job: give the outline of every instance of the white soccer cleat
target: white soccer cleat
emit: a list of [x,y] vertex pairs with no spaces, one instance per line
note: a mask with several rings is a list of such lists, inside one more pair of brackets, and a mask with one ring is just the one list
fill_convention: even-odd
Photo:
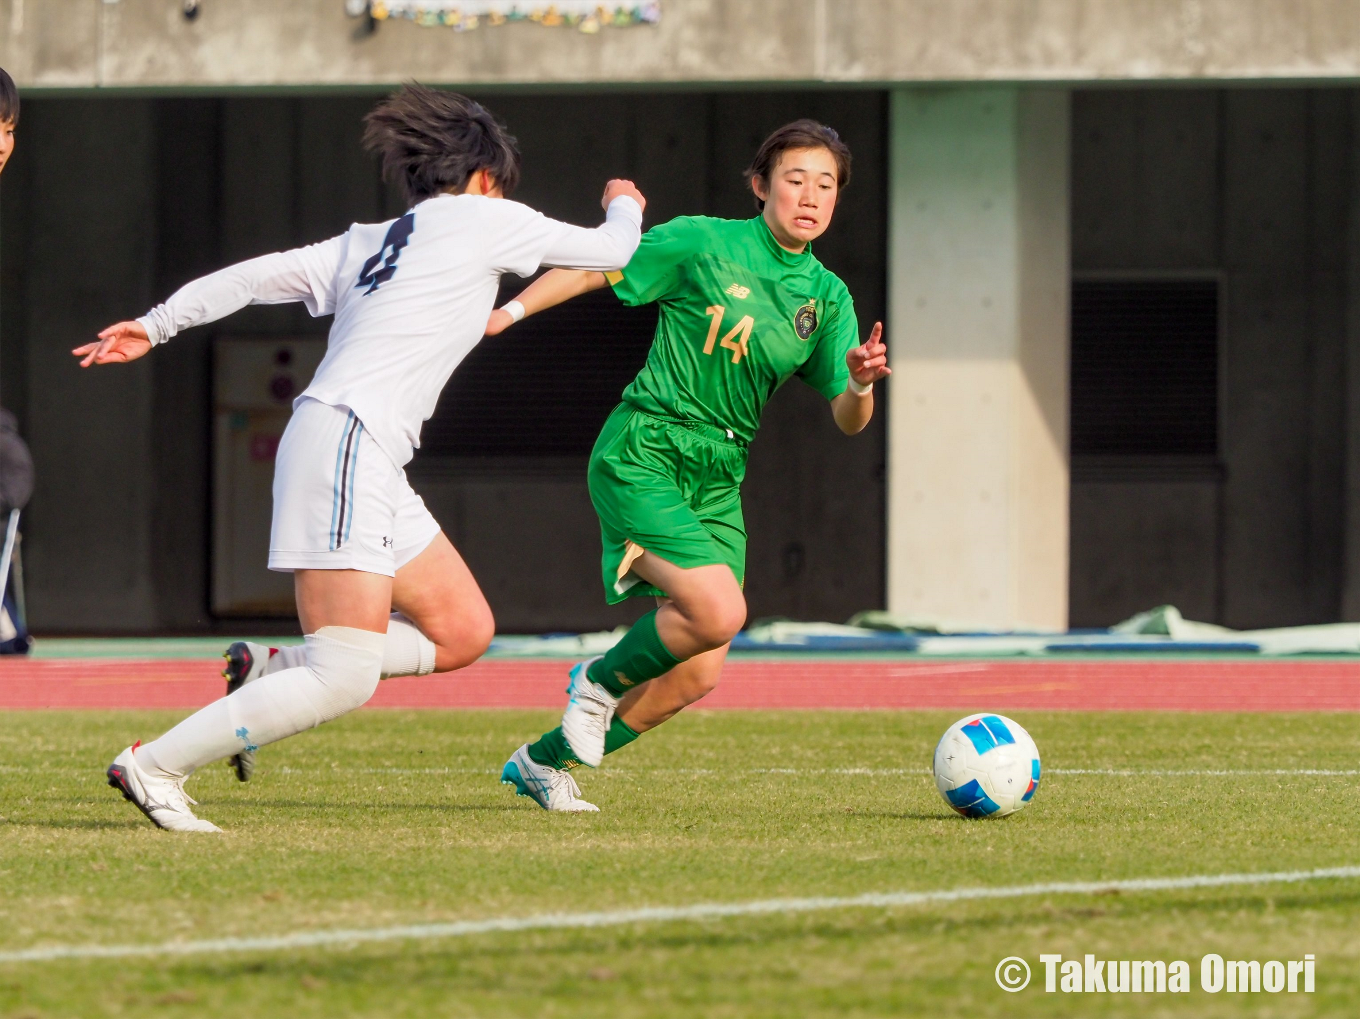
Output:
[[599,808],[581,798],[580,790],[569,772],[538,764],[528,755],[528,743],[515,752],[503,768],[500,782],[515,786],[517,795],[530,797],[546,810],[564,812],[598,812]]
[[208,821],[196,817],[189,806],[196,803],[183,789],[183,779],[173,779],[153,776],[139,767],[133,754],[140,742],[120,753],[107,770],[108,784],[118,790],[160,828],[174,831],[221,832],[220,828]]
[[592,768],[598,767],[604,757],[605,739],[620,699],[588,677],[588,669],[599,657],[576,664],[571,671],[568,692],[570,699],[561,721],[564,735],[573,752],[582,763]]
[[[277,649],[245,641],[239,641],[231,644],[222,657],[228,662],[221,674],[227,681],[226,694],[230,694],[263,675],[266,665]],[[243,750],[228,758],[228,763],[233,769],[239,781],[248,782],[253,773],[255,762],[255,751]]]

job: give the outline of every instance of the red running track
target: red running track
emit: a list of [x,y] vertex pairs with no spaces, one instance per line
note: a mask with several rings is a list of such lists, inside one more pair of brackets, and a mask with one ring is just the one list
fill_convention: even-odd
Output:
[[[722,685],[702,703],[707,708],[948,708],[960,710],[1051,709],[1147,709],[1229,711],[1360,710],[1360,660],[1086,660],[888,661],[790,659],[733,659],[726,665]],[[197,708],[223,694],[218,660],[15,659],[0,659],[0,709]],[[389,708],[560,708],[570,662],[554,660],[490,660],[448,677],[406,678],[384,682],[369,706]]]

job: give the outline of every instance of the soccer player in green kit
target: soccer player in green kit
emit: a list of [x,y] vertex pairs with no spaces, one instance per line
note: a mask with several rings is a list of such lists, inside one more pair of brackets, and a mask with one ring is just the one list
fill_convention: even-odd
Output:
[[843,282],[817,262],[808,245],[829,227],[839,191],[849,180],[850,152],[833,129],[804,119],[775,131],[762,145],[746,174],[761,213],[747,221],[683,216],[651,229],[620,274],[553,269],[489,318],[487,332],[495,335],[522,318],[607,284],[628,305],[660,303],[659,323],[646,364],[605,424],[590,458],[588,488],[602,524],[604,582],[609,603],[650,595],[659,601],[606,655],[574,666],[562,726],[515,751],[501,777],[548,810],[597,810],[583,799],[569,771],[581,763],[596,768],[603,758],[669,718],[716,687],[728,646],[747,618],[743,587],[746,539],[739,493],[748,451],[766,401],[794,374],[826,396],[838,427],[848,435],[861,431],[873,416],[873,383],[890,374],[879,322],[862,344],[852,301]]

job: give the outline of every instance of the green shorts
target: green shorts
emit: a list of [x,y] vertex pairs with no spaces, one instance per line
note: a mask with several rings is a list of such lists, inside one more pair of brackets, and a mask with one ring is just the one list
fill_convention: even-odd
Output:
[[601,524],[603,549],[602,568],[607,601],[613,605],[635,596],[665,596],[628,569],[644,549],[684,569],[708,565],[729,565],[740,584],[744,582],[746,537],[739,490],[745,471],[748,447],[722,429],[701,423],[664,421],[623,403],[610,414],[592,451],[588,470],[589,491]]

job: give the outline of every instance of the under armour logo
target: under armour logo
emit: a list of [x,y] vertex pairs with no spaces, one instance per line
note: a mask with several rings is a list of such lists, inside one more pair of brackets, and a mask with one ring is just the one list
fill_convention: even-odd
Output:
[[[381,284],[390,280],[396,271],[396,262],[414,230],[414,212],[409,212],[393,222],[378,253],[372,256],[365,262],[355,287],[368,287],[364,294],[366,296],[376,291]],[[380,262],[384,262],[383,268],[375,270]]]
[[392,547],[393,543],[393,540],[387,537],[382,538],[383,547],[385,548]]

